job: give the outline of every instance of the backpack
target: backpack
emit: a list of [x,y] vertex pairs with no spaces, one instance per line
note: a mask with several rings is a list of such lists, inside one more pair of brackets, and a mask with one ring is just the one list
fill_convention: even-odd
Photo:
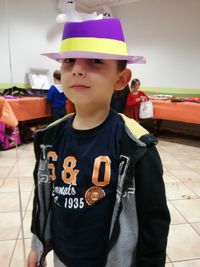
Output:
[[0,150],[6,150],[14,147],[21,144],[21,141],[19,133],[19,128],[17,127],[14,128],[2,122],[0,122]]

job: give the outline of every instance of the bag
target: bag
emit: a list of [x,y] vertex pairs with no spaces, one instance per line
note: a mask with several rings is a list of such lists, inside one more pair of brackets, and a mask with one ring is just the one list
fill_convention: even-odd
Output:
[[152,118],[153,116],[153,105],[151,101],[145,101],[140,103],[139,114],[139,118],[142,119]]
[[12,128],[14,127],[9,126],[2,122],[0,122],[0,150],[4,150],[9,149],[21,144],[21,141],[19,133],[19,129],[18,127]]

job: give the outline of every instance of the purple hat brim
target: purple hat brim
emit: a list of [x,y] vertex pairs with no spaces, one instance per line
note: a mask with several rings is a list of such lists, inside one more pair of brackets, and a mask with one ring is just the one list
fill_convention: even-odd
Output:
[[69,51],[67,52],[48,53],[42,53],[41,55],[45,56],[51,59],[59,62],[60,61],[63,59],[68,58],[94,58],[101,59],[120,60],[127,60],[127,63],[132,64],[144,64],[146,63],[146,59],[142,56],[120,55],[111,54],[101,53],[88,52],[78,51]]

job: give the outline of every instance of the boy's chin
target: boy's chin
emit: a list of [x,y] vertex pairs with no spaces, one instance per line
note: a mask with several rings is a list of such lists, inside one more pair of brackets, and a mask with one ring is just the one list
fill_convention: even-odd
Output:
[[73,98],[71,100],[75,106],[83,106],[83,107],[87,105],[87,106],[90,105],[90,106],[93,105],[93,101],[91,101],[88,99],[83,98],[79,97],[79,99]]

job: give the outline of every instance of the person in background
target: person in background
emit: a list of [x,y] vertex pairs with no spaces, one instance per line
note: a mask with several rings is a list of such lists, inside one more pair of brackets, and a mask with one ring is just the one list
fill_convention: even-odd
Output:
[[119,91],[115,90],[112,96],[111,101],[111,108],[120,113],[123,113],[125,106],[128,94],[130,93],[130,88],[128,84],[123,88],[123,89]]
[[47,96],[48,101],[51,103],[52,114],[53,118],[54,121],[61,118],[66,115],[66,101],[67,99],[63,92],[61,84],[61,74],[60,70],[56,70],[53,74],[54,84],[49,88]]
[[139,107],[141,102],[149,100],[148,96],[143,92],[140,89],[139,91],[140,85],[140,80],[138,79],[133,79],[131,83],[131,91],[128,95],[127,100],[125,106],[124,112],[123,112],[127,117],[137,120],[135,121],[139,121]]

